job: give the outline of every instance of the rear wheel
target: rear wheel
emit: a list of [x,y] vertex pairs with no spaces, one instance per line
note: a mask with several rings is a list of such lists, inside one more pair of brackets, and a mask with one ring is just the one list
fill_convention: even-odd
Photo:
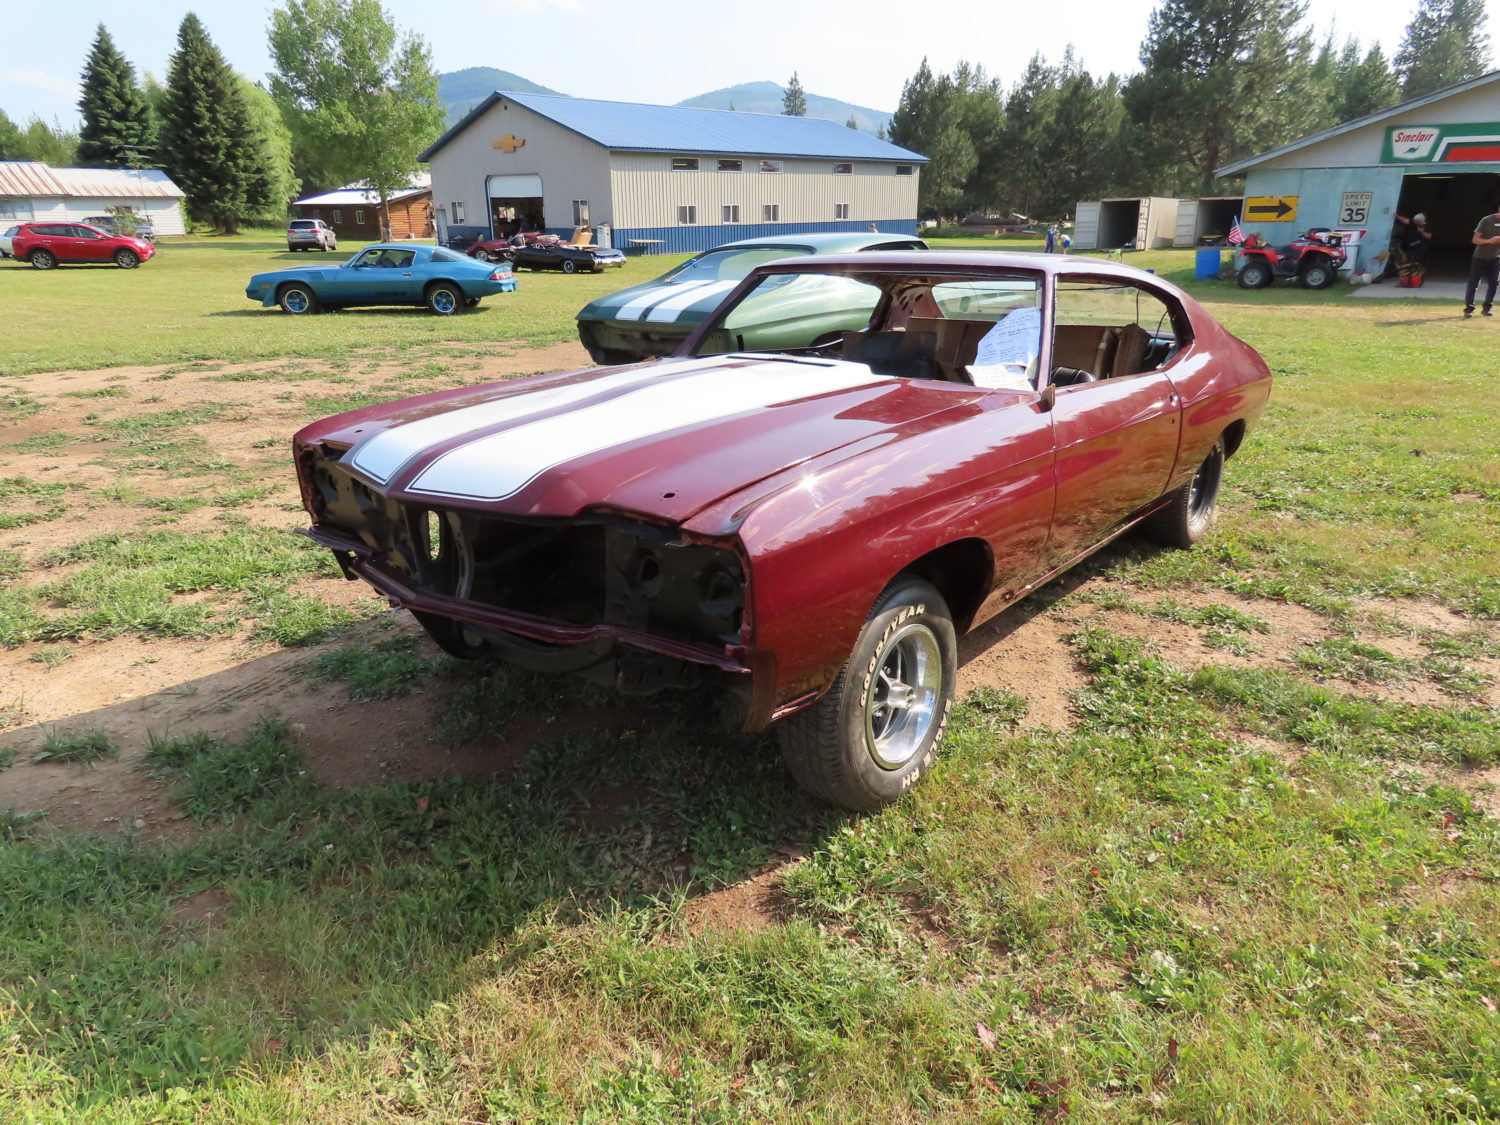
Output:
[[1218,501],[1224,466],[1227,454],[1224,438],[1220,435],[1190,482],[1176,491],[1168,505],[1148,518],[1142,528],[1148,536],[1160,543],[1181,548],[1190,548],[1212,530],[1218,516]]
[[571,259],[564,259],[561,263],[562,272],[569,274],[577,273],[578,268],[577,263]]
[[38,248],[31,252],[28,260],[34,268],[42,270],[53,269],[57,264],[57,258],[51,251]]
[[1260,260],[1252,260],[1245,263],[1238,274],[1238,283],[1241,288],[1253,290],[1263,288],[1271,283],[1273,276],[1269,266]]
[[430,312],[437,315],[452,315],[463,307],[465,299],[463,294],[455,285],[445,282],[438,282],[429,287],[426,293],[426,305]]
[[805,789],[831,802],[855,810],[872,810],[893,803],[925,773],[934,761],[946,727],[953,694],[956,663],[955,631],[945,599],[928,583],[911,575],[895,580],[877,600],[843,669],[825,695],[813,706],[786,719],[777,730],[783,757],[791,773]]
[[295,315],[310,315],[319,312],[318,300],[315,293],[310,287],[302,283],[291,283],[282,287],[278,294],[278,303],[283,312]]
[[500,260],[499,255],[483,249],[477,249],[474,253],[474,257],[482,261],[491,262],[496,262]]
[[135,269],[140,263],[140,256],[130,249],[121,248],[114,253],[113,260],[118,267],[124,269]]

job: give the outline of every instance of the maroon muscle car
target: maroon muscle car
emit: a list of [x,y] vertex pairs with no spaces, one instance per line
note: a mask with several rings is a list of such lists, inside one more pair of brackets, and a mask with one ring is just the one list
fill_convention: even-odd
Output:
[[[599,677],[632,694],[694,685],[705,675],[729,675],[744,691],[747,731],[778,723],[785,762],[806,789],[854,810],[895,801],[934,762],[954,694],[955,638],[1134,526],[1187,548],[1213,526],[1222,471],[1267,400],[1272,379],[1261,358],[1176,287],[1137,269],[1073,256],[935,252],[869,252],[785,260],[756,268],[671,357],[629,366],[582,370],[443,392],[339,415],[303,429],[294,444],[311,537],[332,549],[344,569],[409,609],[447,652]],[[747,333],[761,350],[741,351]]]

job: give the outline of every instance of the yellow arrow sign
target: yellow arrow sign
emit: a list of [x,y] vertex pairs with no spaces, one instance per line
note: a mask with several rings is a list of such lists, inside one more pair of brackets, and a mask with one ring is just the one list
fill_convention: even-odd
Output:
[[514,153],[526,143],[524,138],[519,138],[508,133],[507,135],[493,142],[491,147],[509,153]]
[[1245,201],[1244,219],[1247,224],[1258,222],[1294,222],[1296,217],[1300,196],[1279,196],[1277,197],[1247,197]]

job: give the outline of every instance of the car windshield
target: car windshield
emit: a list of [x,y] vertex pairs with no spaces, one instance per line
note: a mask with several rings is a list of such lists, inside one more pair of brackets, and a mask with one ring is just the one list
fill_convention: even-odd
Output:
[[695,349],[695,355],[772,351],[865,363],[875,374],[949,381],[987,388],[1036,388],[1044,317],[1040,276],[1017,271],[987,276],[876,272],[848,275],[790,270],[768,273],[730,305],[721,308]]
[[782,247],[753,247],[713,250],[691,259],[657,279],[658,283],[667,282],[680,283],[692,281],[739,281],[746,277],[754,267],[788,257],[807,255],[812,252],[806,247]]

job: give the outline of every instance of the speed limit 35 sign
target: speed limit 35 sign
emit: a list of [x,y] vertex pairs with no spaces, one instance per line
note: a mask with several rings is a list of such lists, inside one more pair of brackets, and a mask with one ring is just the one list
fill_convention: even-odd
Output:
[[1367,223],[1373,196],[1373,192],[1346,192],[1342,194],[1339,215],[1340,226],[1362,225]]

